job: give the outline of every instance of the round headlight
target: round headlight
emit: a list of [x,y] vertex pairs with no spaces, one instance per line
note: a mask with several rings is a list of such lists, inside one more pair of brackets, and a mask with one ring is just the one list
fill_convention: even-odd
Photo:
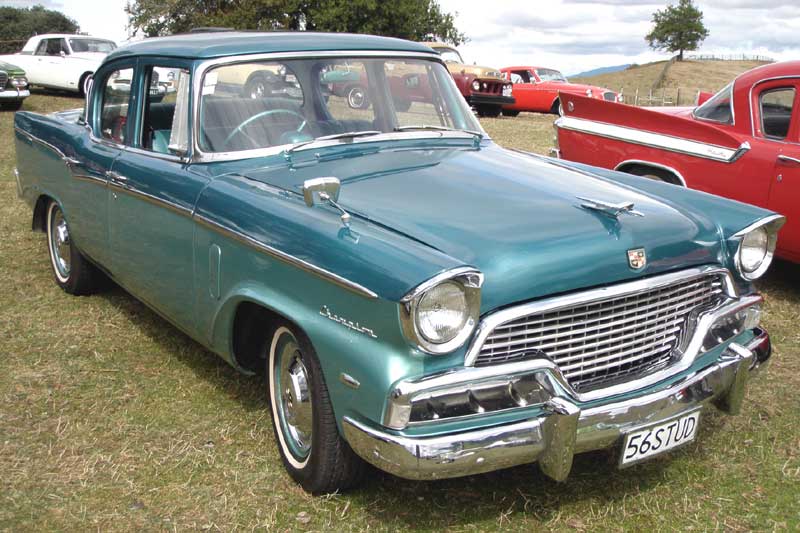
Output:
[[743,274],[752,274],[759,270],[763,264],[769,253],[769,236],[767,230],[763,227],[759,227],[743,236],[739,249],[739,263],[742,270]]
[[432,288],[423,295],[418,304],[416,320],[419,331],[426,340],[438,344],[446,343],[454,339],[462,330],[469,318],[469,310],[466,295],[462,285],[452,281],[446,281]]
[[480,83],[478,80],[474,80],[472,83],[472,89],[476,91],[480,91],[481,85],[480,87]]

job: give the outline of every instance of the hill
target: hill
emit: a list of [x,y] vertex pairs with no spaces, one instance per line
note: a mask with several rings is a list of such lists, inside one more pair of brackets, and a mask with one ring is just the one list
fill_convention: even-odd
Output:
[[585,78],[587,77],[616,72],[629,68],[632,64],[625,64],[623,65],[618,65],[598,68],[576,74],[568,76],[568,78]]
[[[688,60],[681,62],[662,61],[640,65],[633,65],[623,70],[589,77],[572,78],[571,81],[602,86],[617,91],[622,91],[626,98],[626,102],[644,105],[662,105],[662,100],[665,105],[689,105],[693,103],[698,91],[717,91],[741,73],[767,63],[762,61],[740,60]],[[639,101],[633,102],[638,88]]]

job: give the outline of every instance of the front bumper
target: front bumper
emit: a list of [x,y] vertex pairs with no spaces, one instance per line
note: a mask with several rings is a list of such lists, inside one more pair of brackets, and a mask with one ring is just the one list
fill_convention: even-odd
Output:
[[20,90],[16,89],[9,89],[0,91],[0,101],[15,100],[23,99],[30,96],[30,91],[27,89]]
[[483,105],[492,105],[501,106],[514,104],[516,100],[514,97],[507,97],[499,95],[475,93],[471,93],[467,98],[467,102],[472,106]]
[[564,480],[570,472],[574,454],[616,446],[626,432],[635,427],[668,419],[710,404],[732,415],[739,412],[750,377],[766,365],[771,354],[771,345],[767,332],[756,327],[754,338],[744,345],[731,343],[715,362],[689,375],[667,382],[655,392],[629,399],[583,409],[568,399],[557,396],[551,398],[541,416],[510,424],[433,437],[409,437],[387,432],[348,417],[343,420],[344,435],[353,450],[364,459],[379,468],[400,477],[411,479],[438,479],[471,475],[538,461],[544,473],[556,480]]

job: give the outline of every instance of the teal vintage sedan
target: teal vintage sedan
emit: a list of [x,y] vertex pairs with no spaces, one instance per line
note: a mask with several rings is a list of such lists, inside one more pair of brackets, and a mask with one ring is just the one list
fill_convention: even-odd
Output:
[[[271,409],[277,445],[288,473],[309,492],[331,492],[355,485],[369,464],[404,478],[437,480],[537,462],[545,474],[559,481],[568,477],[575,453],[609,448],[626,467],[694,440],[708,406],[738,413],[751,376],[766,364],[772,352],[768,333],[758,325],[762,299],[751,283],[769,268],[783,217],[770,211],[634,176],[499,148],[481,128],[461,96],[439,55],[424,45],[395,39],[343,34],[221,32],[151,39],[113,51],[97,70],[83,109],[46,115],[20,111],[15,117],[18,193],[33,210],[33,228],[45,232],[55,282],[69,294],[91,294],[107,276],[241,372],[266,374],[264,393]],[[368,98],[356,108],[331,88],[345,72],[355,72]],[[156,99],[148,89],[155,69],[176,70],[175,92]],[[246,91],[242,84],[256,75],[266,81],[260,92]],[[122,90],[116,80],[132,80]]]

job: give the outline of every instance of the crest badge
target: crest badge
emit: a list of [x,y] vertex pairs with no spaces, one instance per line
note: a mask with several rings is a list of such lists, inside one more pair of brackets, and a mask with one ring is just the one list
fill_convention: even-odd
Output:
[[646,254],[644,248],[639,248],[633,249],[627,251],[629,266],[633,269],[641,269],[645,267],[647,263]]

